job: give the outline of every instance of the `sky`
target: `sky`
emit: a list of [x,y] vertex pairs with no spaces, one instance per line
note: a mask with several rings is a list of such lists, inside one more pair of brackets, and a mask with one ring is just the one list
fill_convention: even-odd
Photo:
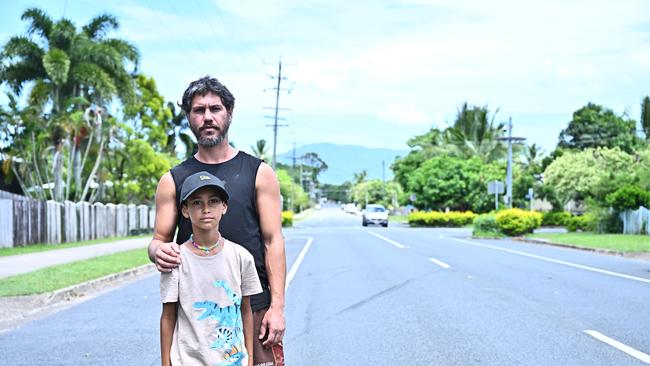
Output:
[[272,151],[274,137],[271,125],[274,103],[278,64],[281,59],[283,79],[279,102],[282,127],[278,129],[277,154],[305,144],[325,142],[374,148],[407,149],[407,140],[434,127],[447,128],[463,103],[488,107],[498,123],[513,118],[513,136],[525,137],[528,144],[537,143],[548,153],[557,145],[558,135],[570,120],[573,112],[592,101],[639,120],[641,98],[650,94],[650,0],[558,0],[536,1],[496,0],[311,1],[305,0],[133,0],[95,1],[67,0],[47,1],[0,0],[0,45],[28,28],[19,18],[25,9],[37,5],[53,18],[67,17],[80,27],[97,15],[107,11],[117,17],[121,28],[109,35],[131,41],[141,52],[140,72],[155,78],[160,91],[169,101],[178,101],[189,82],[207,74],[219,78],[237,98],[229,139],[245,151],[259,139],[266,139]]

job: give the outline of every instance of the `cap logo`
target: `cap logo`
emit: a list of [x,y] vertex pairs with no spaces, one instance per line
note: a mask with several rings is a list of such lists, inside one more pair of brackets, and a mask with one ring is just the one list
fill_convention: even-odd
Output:
[[199,179],[203,181],[204,180],[208,180],[212,179],[208,176],[204,175],[200,175],[199,178]]

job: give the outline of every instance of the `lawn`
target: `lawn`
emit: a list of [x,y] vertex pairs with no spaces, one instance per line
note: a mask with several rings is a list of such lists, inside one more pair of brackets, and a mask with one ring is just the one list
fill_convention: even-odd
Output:
[[408,216],[406,215],[389,215],[389,222],[393,222],[402,223],[408,224]]
[[549,233],[531,234],[526,237],[537,239],[546,239],[553,243],[563,244],[567,244],[576,246],[589,248],[604,249],[623,252],[650,252],[650,235],[613,234],[599,234],[578,232],[580,233]]
[[131,250],[71,263],[58,265],[27,273],[0,279],[0,296],[30,295],[48,292],[60,289],[140,266],[150,263],[146,250],[144,248]]
[[97,239],[94,240],[77,242],[56,244],[36,244],[23,247],[0,248],[0,257],[4,256],[8,256],[53,250],[99,244],[112,242],[121,240],[150,237],[153,236],[150,234],[126,237]]

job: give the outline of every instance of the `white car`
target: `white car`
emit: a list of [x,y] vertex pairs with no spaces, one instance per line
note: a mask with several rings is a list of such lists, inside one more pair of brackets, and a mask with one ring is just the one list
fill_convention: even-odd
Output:
[[388,212],[383,205],[375,204],[368,204],[363,212],[362,219],[362,226],[366,226],[369,224],[376,224],[381,225],[384,227],[388,227]]

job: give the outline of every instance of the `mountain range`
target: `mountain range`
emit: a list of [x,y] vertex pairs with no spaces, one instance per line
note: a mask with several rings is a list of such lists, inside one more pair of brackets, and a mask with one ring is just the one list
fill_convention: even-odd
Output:
[[400,150],[381,148],[370,148],[354,145],[341,145],[329,143],[318,143],[304,145],[284,153],[277,155],[277,161],[284,164],[293,164],[293,157],[297,159],[307,153],[314,152],[328,165],[328,169],[320,174],[318,179],[321,183],[336,184],[341,184],[346,181],[352,181],[355,173],[359,173],[364,170],[368,173],[367,179],[386,179],[387,181],[393,178],[393,174],[390,167],[397,156],[405,156],[410,150]]

